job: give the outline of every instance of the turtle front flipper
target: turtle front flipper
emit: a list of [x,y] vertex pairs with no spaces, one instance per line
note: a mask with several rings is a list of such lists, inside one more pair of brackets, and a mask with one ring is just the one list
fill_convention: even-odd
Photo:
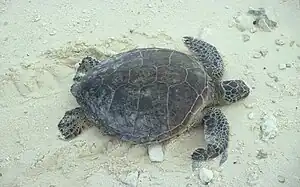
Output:
[[80,63],[79,62],[79,67],[78,67],[75,75],[73,79],[73,81],[78,82],[79,82],[82,77],[91,69],[100,63],[99,61],[91,57],[84,57]]
[[199,148],[194,151],[192,155],[192,159],[196,161],[206,161],[215,158],[220,155],[222,155],[220,161],[220,167],[227,159],[228,155],[227,150],[229,139],[229,124],[225,116],[221,111],[220,109],[216,108],[210,108],[206,109],[205,114],[203,118],[204,132],[205,140],[207,144],[206,150],[205,148]]
[[205,67],[207,73],[214,79],[218,79],[218,80],[222,78],[224,71],[224,65],[221,56],[217,50],[214,46],[206,42],[196,38],[188,36],[183,37],[183,39],[185,45],[189,50],[191,52],[202,62],[204,67]]
[[76,108],[75,108],[66,112],[64,116],[60,121],[58,125],[58,128],[60,132],[61,133],[59,138],[65,140],[69,140],[74,138],[83,132],[83,130],[89,128],[91,125],[87,120],[82,108],[78,107]]

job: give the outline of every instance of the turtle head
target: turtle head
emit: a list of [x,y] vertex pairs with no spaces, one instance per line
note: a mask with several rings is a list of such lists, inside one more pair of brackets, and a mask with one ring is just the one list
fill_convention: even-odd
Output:
[[234,103],[238,101],[247,97],[250,93],[250,87],[248,87],[244,81],[240,80],[228,80],[224,81],[221,81],[219,85],[219,94],[218,103],[222,105]]
[[100,62],[95,59],[91,57],[87,56],[86,58],[85,56],[79,64],[78,63],[76,68],[76,73],[73,79],[74,82],[80,82],[80,81],[82,78],[83,77],[87,74],[87,72],[97,65],[100,64],[98,63]]

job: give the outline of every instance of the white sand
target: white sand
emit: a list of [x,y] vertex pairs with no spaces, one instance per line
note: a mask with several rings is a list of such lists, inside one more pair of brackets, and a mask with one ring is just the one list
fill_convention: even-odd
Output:
[[[63,187],[67,186],[82,187],[99,187],[126,186],[123,181],[128,172],[139,172],[138,187],[155,186],[202,186],[197,173],[192,171],[190,155],[195,149],[203,144],[203,129],[196,129],[177,138],[165,145],[165,160],[161,163],[150,163],[145,147],[132,146],[101,134],[96,128],[92,128],[70,142],[61,141],[57,137],[58,133],[57,124],[66,110],[70,109],[77,105],[69,90],[74,72],[74,64],[87,54],[99,57],[104,53],[115,53],[139,46],[151,46],[168,47],[186,51],[181,40],[184,35],[197,36],[215,45],[222,54],[226,65],[225,79],[235,78],[244,80],[254,88],[247,99],[233,105],[222,107],[222,111],[226,114],[231,126],[231,137],[228,161],[219,169],[213,160],[207,167],[214,171],[215,176],[210,186],[247,186],[280,187],[300,187],[300,100],[300,56],[300,16],[299,0],[205,1],[162,0],[145,1],[129,0],[125,1],[35,0],[20,1],[8,0],[0,0],[0,7],[0,82],[0,118],[2,122],[0,128],[0,187]],[[278,28],[269,32],[241,32],[235,27],[230,28],[233,17],[239,13],[247,13],[249,5],[254,8],[264,7],[270,14],[270,18],[278,22]],[[261,119],[265,113],[272,113],[277,119],[278,135],[266,143],[259,139]],[[252,57],[256,50],[268,50],[268,55],[257,59]],[[262,160],[256,157],[261,148],[268,156]],[[280,47],[274,43],[277,38],[283,40],[286,44]],[[287,63],[292,66],[279,71],[278,65]],[[251,36],[249,42],[243,42],[242,37],[243,33]],[[290,41],[295,41],[294,45],[290,46]]]

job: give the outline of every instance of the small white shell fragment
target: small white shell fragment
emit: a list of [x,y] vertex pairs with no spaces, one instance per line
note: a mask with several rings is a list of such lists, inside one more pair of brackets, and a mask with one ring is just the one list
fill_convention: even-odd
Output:
[[259,52],[255,51],[253,55],[252,56],[253,58],[258,59],[262,57],[262,54]]
[[254,118],[254,113],[252,112],[251,111],[248,115],[248,119],[253,120]]
[[245,107],[246,108],[250,109],[254,107],[254,103],[243,103]]
[[149,159],[153,162],[162,162],[164,159],[164,154],[162,145],[158,144],[153,144],[155,145],[149,145],[148,147],[148,151]]
[[250,28],[250,33],[252,33],[252,34],[258,31],[257,30],[255,27],[251,27],[253,28]]
[[281,71],[282,70],[286,69],[286,64],[279,64],[278,67]]
[[52,36],[56,35],[56,31],[54,30],[50,32],[49,35]]
[[199,171],[199,177],[202,183],[206,185],[210,183],[212,180],[214,176],[213,171],[210,170],[205,168],[201,168]]

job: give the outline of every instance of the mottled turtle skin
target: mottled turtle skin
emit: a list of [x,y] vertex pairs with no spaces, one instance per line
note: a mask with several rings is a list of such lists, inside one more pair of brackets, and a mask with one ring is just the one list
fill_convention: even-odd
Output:
[[62,138],[68,140],[78,136],[87,126],[85,122],[93,124],[102,129],[105,134],[116,136],[125,141],[141,144],[148,144],[162,142],[180,134],[197,125],[204,125],[204,133],[207,147],[195,149],[192,155],[193,160],[205,161],[222,155],[220,165],[227,160],[227,150],[229,138],[229,124],[224,114],[215,106],[233,103],[248,96],[250,91],[249,87],[241,80],[233,80],[221,81],[224,69],[222,58],[215,47],[201,40],[188,36],[183,38],[184,44],[192,54],[187,54],[182,52],[163,48],[140,48],[121,53],[101,62],[91,57],[84,57],[74,78],[74,83],[71,87],[71,93],[76,99],[79,107],[66,112],[64,116],[58,125]]

